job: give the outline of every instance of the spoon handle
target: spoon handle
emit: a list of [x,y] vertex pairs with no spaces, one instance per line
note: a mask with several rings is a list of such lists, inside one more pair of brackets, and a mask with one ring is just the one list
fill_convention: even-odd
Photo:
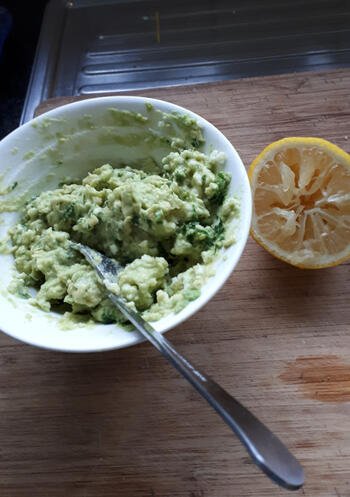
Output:
[[218,413],[231,428],[247,449],[255,463],[275,482],[289,490],[296,490],[304,484],[304,471],[300,464],[279,439],[248,410],[214,381],[202,372],[198,370],[176,351],[170,342],[159,333],[137,313],[129,309],[122,300],[114,294],[109,293],[109,297],[119,309],[137,329],[141,334],[151,342],[168,360],[197,390]]

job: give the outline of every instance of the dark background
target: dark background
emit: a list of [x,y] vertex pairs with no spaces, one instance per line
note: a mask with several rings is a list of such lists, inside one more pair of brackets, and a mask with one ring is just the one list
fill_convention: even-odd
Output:
[[18,126],[23,106],[26,91],[30,75],[44,10],[48,0],[0,0],[0,5],[6,8],[11,14],[13,19],[13,23],[11,31],[5,42],[4,48],[0,60],[0,138],[6,135]]

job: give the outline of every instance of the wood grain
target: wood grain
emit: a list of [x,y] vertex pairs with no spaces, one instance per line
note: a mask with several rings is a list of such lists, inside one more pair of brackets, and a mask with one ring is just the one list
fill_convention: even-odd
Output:
[[[143,344],[120,351],[87,355],[73,355],[44,351],[21,344],[2,334],[0,340],[0,440],[0,495],[6,497],[240,497],[274,497],[288,493],[274,485],[259,472],[228,428],[204,402],[149,344]],[[180,351],[204,369],[251,409],[283,439],[305,466],[306,486],[294,494],[315,497],[350,497],[350,263],[314,272],[296,269],[274,259],[250,239],[237,268],[221,291],[200,312],[167,334]],[[281,137],[311,135],[327,138],[350,152],[350,69],[240,80],[221,83],[153,90],[137,93],[171,101],[189,108],[211,121],[231,140],[247,165],[266,144]],[[45,102],[37,112],[42,112],[70,99]]]

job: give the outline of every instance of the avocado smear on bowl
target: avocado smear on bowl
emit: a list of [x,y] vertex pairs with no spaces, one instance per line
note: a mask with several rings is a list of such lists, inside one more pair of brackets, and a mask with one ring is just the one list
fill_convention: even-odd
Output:
[[[148,321],[156,321],[173,312],[177,313],[200,295],[202,286],[214,272],[214,262],[223,247],[227,247],[235,242],[232,221],[239,216],[239,199],[227,195],[231,176],[222,170],[226,159],[223,153],[214,150],[206,154],[198,150],[204,142],[202,132],[195,120],[183,115],[184,126],[192,140],[173,140],[170,152],[163,157],[157,169],[147,167],[147,160],[113,167],[104,163],[82,179],[63,182],[57,189],[45,191],[28,201],[22,210],[19,222],[9,230],[13,253],[18,274],[11,285],[13,292],[25,297],[30,297],[29,287],[39,290],[31,302],[46,312],[60,308],[68,313],[90,315],[96,322],[125,324],[125,319],[108,298],[94,271],[81,254],[71,248],[71,240],[85,244],[115,259],[126,267],[119,273],[113,289],[119,294]],[[125,111],[129,119],[133,114]],[[179,121],[179,114],[173,117]]]

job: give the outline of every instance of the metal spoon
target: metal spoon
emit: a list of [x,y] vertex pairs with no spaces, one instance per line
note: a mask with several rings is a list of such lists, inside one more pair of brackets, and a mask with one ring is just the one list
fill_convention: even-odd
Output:
[[137,330],[155,346],[168,360],[197,390],[217,412],[230,427],[245,446],[254,461],[262,471],[276,483],[289,490],[296,490],[304,484],[304,471],[300,464],[278,438],[249,411],[209,377],[189,363],[186,359],[177,352],[171,344],[136,312],[130,309],[122,298],[111,292],[108,288],[109,284],[115,282],[117,273],[124,268],[112,260],[86,246],[72,242],[72,247],[80,252],[94,268],[102,282],[106,287],[109,298],[130,322],[135,326]]

